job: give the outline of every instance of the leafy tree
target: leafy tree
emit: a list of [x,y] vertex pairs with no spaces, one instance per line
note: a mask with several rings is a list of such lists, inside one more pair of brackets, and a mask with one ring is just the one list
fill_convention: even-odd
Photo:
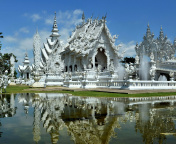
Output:
[[124,57],[124,60],[120,62],[125,63],[134,63],[135,62],[135,58],[133,57]]
[[[11,67],[10,61],[10,57],[13,55],[15,59],[15,62],[17,62],[16,56],[14,54],[10,53],[5,53],[5,54],[1,56],[0,66],[2,69],[2,73],[4,73],[6,69],[7,70],[9,75],[11,71],[10,67]],[[14,76],[16,77],[17,72],[14,72]]]

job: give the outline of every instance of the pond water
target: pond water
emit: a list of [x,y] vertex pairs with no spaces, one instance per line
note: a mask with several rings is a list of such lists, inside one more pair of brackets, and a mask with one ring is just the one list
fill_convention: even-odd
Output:
[[15,143],[19,144],[36,143],[47,144],[51,143],[70,144],[74,143],[81,144],[113,144],[117,143],[122,144],[142,144],[161,143],[174,144],[176,140],[176,97],[174,96],[167,97],[143,98],[104,98],[82,97],[78,97],[65,94],[53,94],[49,93],[45,94],[30,94],[27,93],[23,94],[18,94],[4,95],[0,96],[0,144],[10,144]]

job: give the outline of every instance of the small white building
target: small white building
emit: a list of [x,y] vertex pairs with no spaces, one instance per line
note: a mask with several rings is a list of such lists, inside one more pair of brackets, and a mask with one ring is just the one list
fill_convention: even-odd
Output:
[[27,54],[26,52],[23,64],[23,66],[21,65],[19,65],[18,70],[20,74],[20,78],[25,79],[26,80],[31,78],[31,73],[33,68],[34,67],[30,66],[30,62]]

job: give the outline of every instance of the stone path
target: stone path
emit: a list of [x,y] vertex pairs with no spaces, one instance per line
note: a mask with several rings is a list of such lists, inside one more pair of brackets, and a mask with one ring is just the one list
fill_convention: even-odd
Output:
[[102,88],[98,88],[92,89],[94,88],[88,89],[75,88],[59,87],[47,87],[45,88],[36,88],[26,89],[23,91],[90,91],[105,92],[112,93],[127,94],[133,94],[148,93],[152,93],[167,92],[176,92],[176,90],[173,89],[169,90],[126,90],[110,89]]

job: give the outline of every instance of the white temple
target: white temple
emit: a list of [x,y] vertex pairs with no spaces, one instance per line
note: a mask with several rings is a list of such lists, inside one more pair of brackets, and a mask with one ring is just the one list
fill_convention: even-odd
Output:
[[23,66],[21,65],[18,66],[18,70],[20,73],[21,74],[20,77],[21,78],[26,80],[31,78],[31,75],[33,68],[34,67],[30,66],[30,62],[27,54],[26,52],[23,64]]
[[[112,36],[106,24],[106,16],[99,20],[90,18],[85,20],[84,12],[82,16],[82,23],[76,26],[66,45],[61,45],[59,37],[60,37],[56,19],[56,12],[55,15],[51,36],[47,40],[42,49],[40,47],[40,37],[38,31],[34,37],[34,65],[33,74],[37,72],[40,77],[39,82],[46,86],[56,85],[60,86],[64,86],[72,88],[104,88],[127,89],[133,90],[136,89],[176,89],[175,75],[176,69],[176,62],[174,57],[176,46],[176,40],[172,45],[163,33],[162,27],[158,38],[154,40],[154,34],[151,33],[149,25],[148,24],[147,32],[143,39],[143,41],[139,46],[137,43],[135,48],[136,54],[135,63],[122,65],[120,61],[123,59],[123,51],[120,55],[119,51],[120,45],[115,45],[116,35]],[[20,73],[24,73],[22,66],[19,66]]]

